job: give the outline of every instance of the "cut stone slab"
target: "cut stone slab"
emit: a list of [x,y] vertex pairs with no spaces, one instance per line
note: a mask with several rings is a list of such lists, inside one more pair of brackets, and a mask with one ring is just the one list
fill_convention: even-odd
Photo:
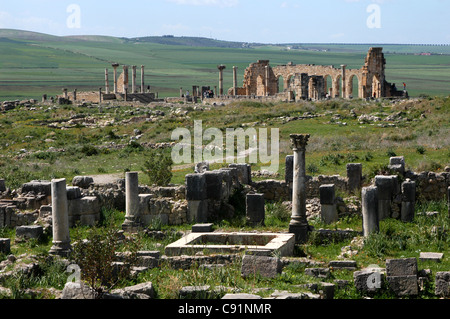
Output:
[[203,224],[196,224],[192,226],[192,232],[199,233],[204,233],[213,232],[213,223],[207,223]]
[[419,258],[420,261],[430,261],[441,262],[443,258],[443,253],[427,252],[421,252]]
[[332,268],[345,269],[352,270],[356,270],[357,266],[356,261],[352,260],[336,260],[334,261],[330,261],[329,263],[329,267]]
[[34,226],[22,226],[16,227],[16,236],[23,239],[39,239],[42,235],[43,237],[43,227],[41,226],[36,225]]
[[383,284],[385,280],[385,274],[382,268],[366,268],[362,270],[353,272],[353,276],[355,287],[358,291],[367,292],[371,293],[381,289]]
[[250,276],[259,274],[263,277],[271,278],[275,278],[279,274],[281,274],[282,264],[279,258],[263,256],[245,255],[242,261],[241,274],[244,278]]

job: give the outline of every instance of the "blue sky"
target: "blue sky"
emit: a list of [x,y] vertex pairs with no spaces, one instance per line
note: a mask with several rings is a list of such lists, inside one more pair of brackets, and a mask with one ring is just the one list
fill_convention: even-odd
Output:
[[[104,0],[16,0],[6,2],[2,0],[0,7],[0,28],[20,29],[59,35],[107,35],[123,37],[159,36],[169,34],[180,36],[199,36],[231,41],[274,43],[413,43],[450,44],[450,0],[253,0],[130,0],[126,1]],[[71,5],[75,5],[76,11],[68,10]],[[78,22],[70,24],[68,20]]]

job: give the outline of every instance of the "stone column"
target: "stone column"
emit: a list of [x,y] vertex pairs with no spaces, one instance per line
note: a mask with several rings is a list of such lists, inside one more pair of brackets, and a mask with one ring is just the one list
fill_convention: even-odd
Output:
[[129,67],[127,66],[123,66],[123,75],[124,73],[123,82],[123,90],[124,94],[128,89],[129,79]]
[[295,234],[295,243],[303,243],[307,240],[309,228],[306,215],[306,180],[305,157],[306,148],[310,135],[295,134],[290,135],[292,146],[294,153],[294,167],[292,205],[292,212],[291,221],[289,227],[289,232]]
[[108,69],[105,69],[105,88],[106,94],[107,94],[111,93],[109,91],[109,78]]
[[347,98],[346,89],[346,69],[347,65],[341,65],[342,71],[342,98]]
[[223,79],[223,70],[227,68],[225,67],[227,66],[221,65],[218,66],[219,74],[219,91],[218,95],[220,96],[224,94]]
[[233,66],[233,84],[234,96],[235,96],[239,95],[237,93],[237,69],[239,69],[235,66]]
[[378,190],[376,186],[369,186],[371,187],[366,187],[362,189],[362,199],[361,203],[362,207],[363,225],[363,233],[366,238],[373,232],[379,231],[378,208]]
[[379,175],[375,177],[375,185],[378,189],[378,217],[379,221],[386,219],[391,217],[391,211],[392,195],[394,191],[394,182],[391,176]]
[[52,221],[53,241],[53,245],[49,252],[51,254],[65,256],[69,254],[71,250],[69,227],[68,204],[66,184],[66,179],[56,179],[51,182],[52,211]]
[[114,69],[114,94],[117,94],[118,92],[117,75],[117,67],[120,65],[116,63],[114,64],[112,64],[112,66]]
[[402,195],[401,216],[401,220],[404,222],[409,222],[413,221],[415,212],[415,200],[416,188],[416,184],[415,182],[408,179],[404,182],[403,182],[401,187],[402,189]]
[[361,189],[362,185],[362,164],[358,163],[350,163],[348,164],[347,165],[347,172],[348,186],[348,190],[351,192],[358,191]]
[[99,88],[99,103],[103,102],[102,101],[102,88]]
[[137,69],[137,68],[134,64],[132,67],[132,94],[135,94],[137,89],[136,85]]
[[68,92],[67,88],[65,88],[63,89],[63,93],[64,99],[66,99],[67,101],[68,97]]
[[73,101],[76,101],[77,99],[77,89],[74,89],[73,94]]
[[121,228],[126,231],[135,231],[139,226],[139,187],[138,172],[127,172],[125,180],[126,198],[126,211],[125,220]]
[[145,66],[143,65],[141,65],[141,93],[145,93]]
[[180,91],[180,98],[184,97],[183,96],[183,89],[181,86]]
[[327,224],[330,224],[338,221],[338,215],[335,198],[335,184],[330,184],[328,185],[321,185],[319,189],[320,191],[321,215],[323,222]]
[[252,227],[263,226],[265,219],[265,201],[264,194],[246,194],[246,216],[247,224]]

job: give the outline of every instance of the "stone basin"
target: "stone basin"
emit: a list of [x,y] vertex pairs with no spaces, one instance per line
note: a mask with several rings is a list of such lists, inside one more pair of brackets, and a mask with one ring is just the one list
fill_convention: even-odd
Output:
[[295,242],[294,234],[282,233],[237,233],[190,233],[179,240],[165,247],[165,254],[168,256],[193,255],[199,252],[218,253],[226,254],[242,252],[249,250],[256,254],[269,255],[276,252],[281,256],[292,256]]

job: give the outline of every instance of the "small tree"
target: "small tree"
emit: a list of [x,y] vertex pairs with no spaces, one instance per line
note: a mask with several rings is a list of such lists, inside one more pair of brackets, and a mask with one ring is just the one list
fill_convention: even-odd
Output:
[[[137,242],[131,240],[125,243],[120,238],[117,231],[111,228],[103,232],[99,229],[93,228],[90,232],[86,240],[76,243],[74,247],[72,256],[76,264],[80,267],[81,273],[81,280],[91,287],[95,293],[97,299],[101,299],[103,295],[111,290],[122,280],[127,278],[130,274],[131,266],[136,263],[138,246]],[[123,263],[124,267],[120,267],[115,263],[116,259],[116,253],[122,244],[128,244],[129,254],[124,255]]]
[[150,184],[160,186],[167,186],[170,182],[173,176],[172,169],[173,161],[170,154],[166,153],[161,153],[156,151],[152,151],[149,156],[149,158],[144,164],[142,170],[149,178]]

